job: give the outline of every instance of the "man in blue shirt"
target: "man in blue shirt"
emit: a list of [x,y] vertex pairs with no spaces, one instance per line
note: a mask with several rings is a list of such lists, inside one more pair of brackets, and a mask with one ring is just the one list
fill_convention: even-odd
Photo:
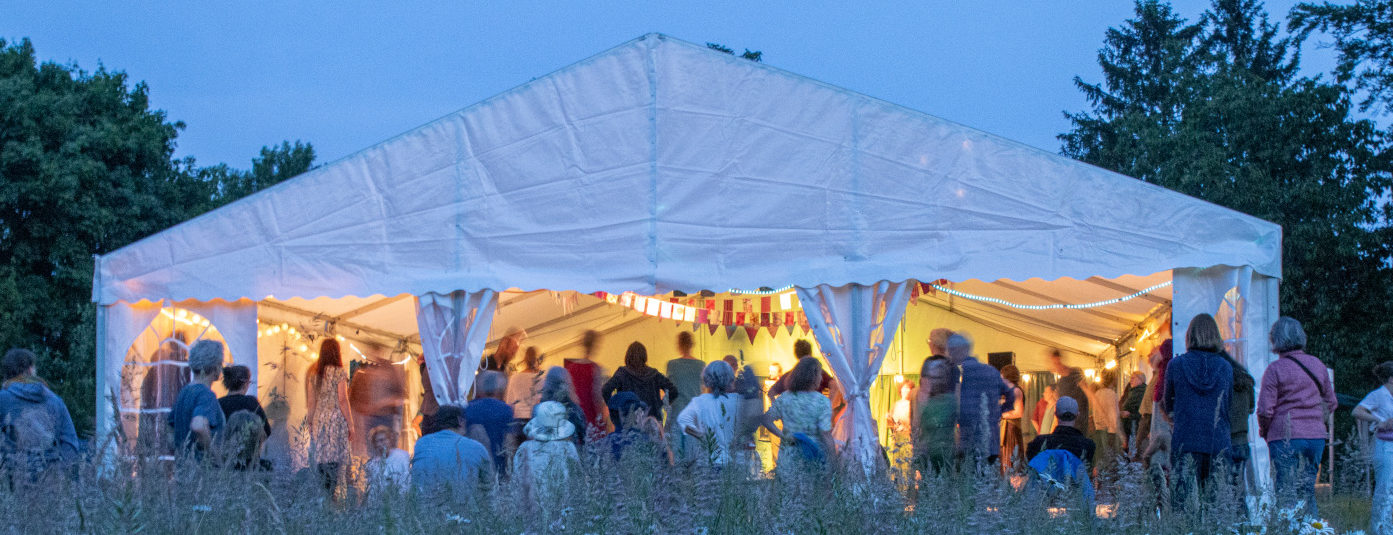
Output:
[[411,479],[414,487],[423,494],[458,501],[472,497],[478,491],[484,491],[495,482],[493,463],[490,454],[482,444],[466,437],[467,427],[463,409],[457,406],[446,405],[440,407],[435,416],[436,422],[443,430],[421,437],[415,444],[415,451],[411,463]]
[[974,462],[985,461],[990,464],[996,462],[1000,453],[1000,432],[999,425],[1003,405],[1009,406],[1014,403],[1014,391],[994,367],[979,362],[972,355],[972,342],[963,334],[954,334],[948,340],[947,349],[950,360],[961,367],[961,382],[959,388],[959,410],[958,414],[959,434],[958,450],[960,455]]
[[512,424],[514,412],[513,407],[502,401],[508,385],[508,380],[501,372],[485,371],[479,374],[476,385],[477,396],[464,410],[464,416],[469,428],[469,438],[481,443],[488,449],[494,458],[495,470],[501,475],[505,474],[507,465],[505,439]]
[[209,340],[198,341],[189,353],[189,368],[193,376],[193,382],[181,388],[169,415],[169,424],[173,429],[174,446],[176,453],[191,453],[197,458],[202,458],[212,445],[214,440],[220,433],[226,420],[216,395],[211,389],[211,385],[221,377],[224,350],[222,343]]

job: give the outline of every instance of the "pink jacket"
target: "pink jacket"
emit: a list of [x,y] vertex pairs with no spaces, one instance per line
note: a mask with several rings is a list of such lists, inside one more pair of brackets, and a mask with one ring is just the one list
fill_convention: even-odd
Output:
[[[1317,358],[1298,350],[1283,353],[1263,374],[1256,413],[1261,436],[1268,441],[1278,441],[1288,439],[1327,439],[1328,435],[1325,423],[1327,415],[1337,407],[1338,403],[1326,366]],[[1299,360],[1322,383],[1319,388],[1311,378],[1293,359]]]

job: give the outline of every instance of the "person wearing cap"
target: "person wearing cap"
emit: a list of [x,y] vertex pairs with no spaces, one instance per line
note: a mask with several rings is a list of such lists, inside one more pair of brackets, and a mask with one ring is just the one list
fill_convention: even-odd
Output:
[[176,452],[188,452],[201,459],[221,432],[225,422],[225,416],[211,385],[221,377],[224,350],[222,343],[210,340],[201,340],[189,351],[189,367],[194,380],[181,389],[169,414],[169,424],[172,428]]
[[453,499],[471,497],[477,490],[489,488],[495,481],[494,465],[488,450],[480,443],[467,437],[467,425],[462,408],[454,405],[442,405],[435,415],[436,423],[442,430],[422,437],[416,442],[410,468],[410,479],[413,486],[425,496]]
[[568,420],[566,407],[556,401],[544,401],[534,408],[533,417],[523,429],[528,439],[516,452],[513,462],[513,480],[518,483],[523,493],[524,503],[528,503],[542,512],[551,512],[560,500],[568,485],[568,478],[579,461],[575,445],[571,438],[577,431],[576,426]]
[[667,464],[672,463],[672,452],[668,446],[662,426],[649,413],[649,406],[634,392],[622,391],[614,394],[607,402],[608,409],[616,415],[614,419],[615,430],[607,435],[603,440],[609,448],[616,462],[625,458],[626,454],[637,449]]
[[1054,406],[1054,412],[1057,424],[1052,433],[1037,435],[1026,448],[1026,458],[1033,460],[1041,451],[1056,450],[1063,450],[1073,454],[1088,466],[1092,466],[1097,445],[1082,432],[1077,426],[1080,408],[1078,402],[1070,396],[1061,396]]

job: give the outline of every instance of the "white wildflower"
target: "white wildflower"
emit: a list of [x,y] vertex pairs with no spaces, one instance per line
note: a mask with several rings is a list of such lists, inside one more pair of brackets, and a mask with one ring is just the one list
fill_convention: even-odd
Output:
[[191,507],[194,512],[205,513],[211,512],[212,510],[211,506],[205,505],[195,505]]

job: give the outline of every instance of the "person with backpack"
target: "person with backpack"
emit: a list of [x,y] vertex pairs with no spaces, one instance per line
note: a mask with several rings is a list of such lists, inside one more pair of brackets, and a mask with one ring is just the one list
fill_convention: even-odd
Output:
[[49,389],[46,383],[36,375],[36,357],[30,350],[16,348],[8,351],[0,360],[0,373],[3,377],[3,387],[0,391],[0,428],[3,432],[3,451],[6,457],[21,456],[31,469],[42,469],[56,464],[70,462],[76,459],[80,446],[71,416],[63,400]]
[[1294,499],[1304,501],[1306,514],[1318,516],[1315,495],[1315,482],[1329,434],[1326,421],[1338,404],[1327,368],[1321,360],[1304,352],[1307,336],[1299,321],[1281,316],[1269,331],[1271,350],[1280,356],[1267,367],[1262,378],[1256,411],[1260,436],[1267,441],[1275,477],[1278,504],[1287,508]]

